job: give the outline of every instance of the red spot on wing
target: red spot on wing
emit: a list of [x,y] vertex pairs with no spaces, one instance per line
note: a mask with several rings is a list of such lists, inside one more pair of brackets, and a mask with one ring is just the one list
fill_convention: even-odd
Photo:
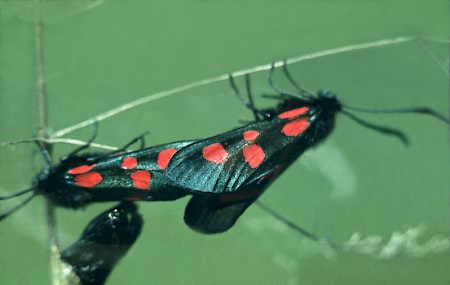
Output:
[[95,172],[90,172],[77,175],[73,178],[73,182],[77,185],[81,187],[92,188],[94,187],[101,182],[103,178],[102,177],[100,173],[93,171]]
[[68,174],[80,174],[85,173],[89,171],[97,165],[95,164],[91,164],[93,165],[84,165],[73,168],[67,171]]
[[134,157],[127,157],[123,159],[121,167],[124,169],[132,169],[136,168],[137,164],[137,159]]
[[202,153],[204,158],[209,161],[217,164],[221,164],[225,162],[229,157],[229,155],[220,143],[215,143],[203,148]]
[[306,113],[307,111],[308,113],[309,108],[305,107],[300,107],[302,108],[299,108],[287,111],[282,113],[278,115],[279,118],[284,119],[288,119],[293,118]]
[[284,135],[289,136],[296,136],[302,133],[308,128],[310,124],[309,119],[311,118],[307,117],[302,117],[295,119],[286,123],[283,127],[281,131]]
[[148,190],[150,188],[150,184],[151,176],[150,172],[146,170],[139,170],[130,174],[130,176],[133,182],[134,186],[138,189],[144,190]]
[[177,150],[173,148],[169,149],[168,149],[161,151],[158,155],[157,162],[158,166],[162,169],[165,169],[173,155],[175,154]]
[[254,144],[246,146],[243,150],[243,153],[245,160],[249,165],[253,169],[259,166],[262,162],[264,160],[265,154],[263,150],[259,145]]
[[244,132],[243,136],[244,140],[248,141],[256,139],[259,135],[259,132],[255,130],[248,130]]

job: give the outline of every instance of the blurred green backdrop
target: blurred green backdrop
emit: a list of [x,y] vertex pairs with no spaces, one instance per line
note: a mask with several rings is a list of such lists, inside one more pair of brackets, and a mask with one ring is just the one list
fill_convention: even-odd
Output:
[[[407,149],[396,140],[363,128],[343,116],[339,116],[336,131],[325,143],[298,161],[261,199],[297,223],[324,236],[343,242],[359,231],[363,237],[376,236],[382,239],[366,243],[361,249],[374,254],[335,251],[307,240],[276,221],[257,207],[251,207],[231,231],[217,236],[206,236],[195,233],[184,225],[182,218],[186,200],[169,203],[139,203],[146,224],[141,237],[110,277],[108,284],[305,284],[450,284],[450,257],[446,249],[449,230],[449,172],[448,128],[434,119],[421,116],[362,115],[366,119],[405,130],[413,143]],[[41,4],[44,23],[44,69],[47,86],[49,127],[58,130],[135,99],[187,83],[286,58],[332,48],[386,38],[409,35],[448,39],[450,23],[450,1],[227,1],[107,1],[45,1]],[[448,58],[448,43],[425,41],[355,51],[299,63],[290,67],[293,75],[308,89],[328,88],[337,92],[344,103],[365,107],[386,107],[428,105],[446,114],[448,107],[448,84],[445,63]],[[251,115],[234,96],[225,81],[153,102],[101,122],[97,142],[120,146],[145,131],[150,131],[146,144],[151,145],[183,139],[202,138],[236,127],[239,119],[252,119]],[[35,3],[31,1],[1,1],[0,11],[0,139],[6,141],[31,137],[35,133],[37,113],[34,36]],[[43,199],[39,198],[0,225],[0,284],[49,284]],[[31,180],[44,164],[33,143],[0,149],[0,193],[12,193],[29,187]],[[78,212],[58,210],[61,244],[65,247],[75,240],[89,220],[110,205],[99,204]],[[254,76],[254,94],[270,93],[264,72]],[[85,140],[91,136],[92,129],[88,128],[68,136]],[[56,145],[55,158],[70,151],[73,146]],[[257,97],[258,106],[270,106],[274,102]],[[399,246],[388,242],[397,231],[396,241],[403,239]],[[9,201],[0,207],[2,211],[14,203]],[[423,233],[415,239],[417,229],[423,229]],[[279,84],[288,87],[279,75]]]

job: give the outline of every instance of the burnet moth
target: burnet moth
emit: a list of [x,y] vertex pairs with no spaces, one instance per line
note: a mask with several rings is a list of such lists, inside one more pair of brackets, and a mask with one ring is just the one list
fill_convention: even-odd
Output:
[[79,155],[78,153],[88,147],[93,138],[86,145],[76,149],[66,157],[62,159],[61,163],[55,167],[52,166],[47,152],[42,147],[42,152],[48,164],[47,168],[37,175],[34,187],[9,196],[0,197],[0,201],[31,193],[30,197],[8,211],[0,215],[0,220],[4,219],[27,203],[37,195],[43,195],[50,200],[57,206],[75,209],[85,206],[89,203],[111,201],[169,201],[181,198],[189,193],[165,177],[165,169],[170,159],[176,151],[193,142],[189,141],[175,142],[121,154],[115,153],[123,151],[130,145],[136,142],[141,137],[134,140],[121,149],[112,153],[101,155]]
[[[192,227],[204,232],[221,232],[232,226],[238,218],[267,188],[285,170],[305,151],[319,144],[327,138],[334,129],[336,115],[341,112],[363,126],[385,134],[395,136],[407,145],[408,138],[399,130],[373,124],[359,118],[349,111],[355,111],[379,113],[412,113],[430,115],[448,124],[448,120],[433,109],[426,107],[419,107],[395,109],[363,109],[342,104],[332,92],[320,91],[315,95],[301,88],[293,79],[284,64],[283,69],[288,80],[299,90],[299,94],[292,94],[281,91],[274,85],[272,80],[274,67],[269,71],[269,84],[279,93],[271,97],[281,101],[275,108],[260,110],[254,106],[250,91],[249,77],[247,74],[247,92],[250,100],[244,100],[230,75],[230,82],[235,92],[247,107],[254,112],[255,121],[244,126],[193,143],[184,147],[173,156],[166,170],[167,175],[173,182],[196,193],[211,193],[211,196],[203,195],[192,199],[186,210],[185,220]],[[312,235],[299,228],[301,232],[315,239]]]
[[61,252],[61,260],[67,264],[80,280],[82,284],[104,284],[107,278],[119,260],[124,257],[127,252],[138,238],[141,232],[143,224],[143,220],[139,213],[136,205],[132,202],[122,202],[117,205],[105,211],[93,219],[85,229],[78,240],[72,245]]

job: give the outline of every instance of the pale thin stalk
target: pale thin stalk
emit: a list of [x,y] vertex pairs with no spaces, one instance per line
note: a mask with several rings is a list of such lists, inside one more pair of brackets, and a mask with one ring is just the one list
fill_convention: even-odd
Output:
[[[13,145],[22,143],[39,142],[44,144],[48,144],[63,143],[73,145],[79,145],[79,146],[88,144],[88,142],[80,140],[67,138],[29,138],[31,139],[27,139],[5,142],[0,145],[2,147],[14,146]],[[90,147],[113,151],[120,149],[117,147],[111,146],[103,144],[95,143],[91,142],[93,143],[89,143]]]
[[[38,128],[37,137],[40,139],[44,139],[47,135],[47,101],[43,67],[44,63],[43,40],[43,23],[41,13],[39,0],[35,0],[36,8],[35,37],[36,76],[38,92]],[[48,242],[51,284],[58,285],[68,284],[64,274],[65,271],[60,260],[60,253],[57,235],[57,227],[55,207],[51,201],[46,199],[46,212],[48,232]],[[44,144],[50,156],[52,150],[48,148],[48,144]]]
[[[155,100],[170,96],[178,93],[217,82],[228,80],[230,74],[225,74],[219,76],[187,84],[165,91],[152,94],[112,109],[97,116],[60,130],[53,133],[52,138],[61,137],[74,131],[91,125],[96,121],[101,121],[125,111]],[[237,71],[231,73],[232,77],[237,77],[258,72],[270,70],[274,64],[275,67],[280,67],[284,64],[290,64],[331,55],[343,53],[355,50],[365,49],[401,43],[415,40],[417,37],[397,37],[399,38],[386,39],[364,43],[351,45],[317,52],[275,62],[243,70]]]
[[[448,83],[448,90],[449,102],[448,109],[449,119],[450,117],[450,40],[448,43],[448,55],[447,70],[448,70],[447,74],[448,78],[447,77]],[[449,127],[449,133],[448,131],[449,139],[449,147],[450,145],[450,124]],[[450,234],[448,237],[449,242],[450,244]],[[449,209],[449,219],[450,217],[450,207]],[[450,229],[450,225],[449,223],[449,227]],[[449,158],[450,160],[450,157]]]

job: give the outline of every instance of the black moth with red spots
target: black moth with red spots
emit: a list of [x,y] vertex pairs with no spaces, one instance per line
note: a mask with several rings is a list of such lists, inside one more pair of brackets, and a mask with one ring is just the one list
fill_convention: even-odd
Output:
[[[216,233],[225,231],[231,227],[242,214],[271,184],[283,172],[305,151],[325,140],[334,128],[336,115],[340,112],[362,125],[388,135],[392,135],[407,143],[407,137],[400,131],[366,122],[351,114],[346,110],[381,113],[416,113],[434,116],[448,124],[448,120],[433,109],[422,107],[380,110],[364,109],[342,105],[333,93],[321,91],[314,95],[299,87],[292,79],[286,68],[283,68],[287,76],[303,95],[286,94],[273,86],[272,79],[273,67],[268,81],[279,94],[275,97],[281,101],[275,108],[259,110],[254,107],[250,93],[249,76],[247,76],[247,87],[250,102],[244,101],[230,76],[230,83],[245,105],[254,112],[256,121],[241,127],[203,140],[199,140],[183,148],[174,155],[166,170],[167,176],[177,184],[195,193],[211,193],[211,195],[197,195],[192,198],[186,209],[185,220],[190,227],[205,233]],[[293,228],[314,239],[314,236],[295,225]],[[258,115],[263,115],[263,120],[259,119]],[[281,218],[288,224],[292,223]]]
[[282,172],[306,150],[326,138],[331,132],[334,126],[335,116],[340,109],[340,105],[336,98],[330,93],[319,93],[317,99],[310,102],[294,99],[289,99],[279,104],[276,108],[262,111],[272,119],[259,121],[204,140],[197,141],[179,150],[170,161],[166,171],[169,178],[181,186],[189,189],[194,193],[210,193],[210,195],[194,195],[186,208],[185,221],[191,228],[204,233],[218,233],[223,232],[231,228],[248,207],[257,200],[260,196]]
[[264,112],[271,115],[269,119],[255,122],[219,135],[195,142],[183,148],[174,155],[170,162],[166,171],[169,178],[181,186],[194,191],[225,194],[235,192],[242,187],[253,183],[276,171],[279,174],[302,154],[306,150],[324,140],[333,130],[336,115],[341,106],[333,94],[320,92],[317,97],[308,101],[301,99],[288,98],[275,108]]
[[[172,156],[176,151],[193,141],[181,141],[157,146],[117,155],[113,153],[98,156],[92,155],[77,155],[80,151],[88,147],[88,144],[76,150],[55,167],[51,166],[49,160],[46,162],[50,165],[36,177],[33,188],[8,196],[0,197],[0,200],[10,199],[32,192],[31,196],[15,207],[0,215],[0,220],[7,217],[30,201],[36,195],[42,195],[49,199],[57,206],[76,209],[95,202],[118,201],[171,201],[188,195],[190,191],[181,187],[165,177],[165,169]],[[48,153],[43,149],[44,157],[48,158]]]
[[92,202],[119,201],[125,200],[132,201],[165,201],[174,200],[184,196],[189,193],[166,178],[164,170],[173,154],[179,149],[191,143],[190,141],[165,144],[119,155],[94,159],[90,156],[75,156],[62,163],[40,177],[37,186],[37,193],[43,194],[59,206],[73,208],[78,208]]

